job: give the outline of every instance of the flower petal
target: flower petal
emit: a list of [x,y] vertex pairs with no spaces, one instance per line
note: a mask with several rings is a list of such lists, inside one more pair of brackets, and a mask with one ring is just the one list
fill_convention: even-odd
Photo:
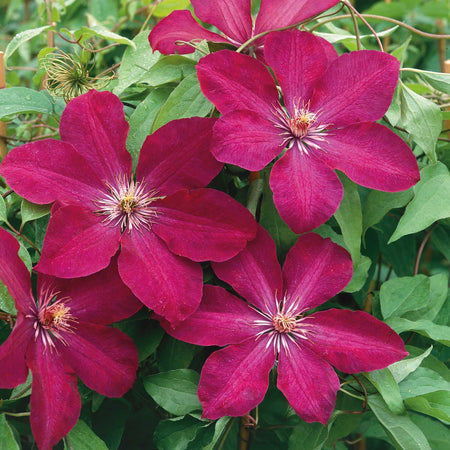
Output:
[[243,206],[225,193],[211,189],[204,188],[191,191],[183,190],[167,197],[158,203],[158,217],[152,227],[153,231],[164,240],[168,247],[174,254],[186,257],[195,261],[221,261],[228,260],[244,249],[248,241],[255,238],[257,225],[251,213]]
[[285,0],[281,2],[278,0],[261,0],[261,5],[259,13],[256,20],[254,34],[289,26],[305,20],[330,8],[337,4],[339,0],[323,0],[319,1],[301,0]]
[[212,151],[217,160],[237,165],[248,170],[254,171],[261,170],[268,164],[278,155],[280,154],[284,147],[283,139],[280,135],[280,130],[272,123],[267,119],[258,113],[248,110],[241,110],[227,113],[219,119],[214,129],[214,137]]
[[123,281],[144,304],[166,319],[174,326],[192,314],[198,307],[201,301],[203,282],[203,276],[201,265],[171,253],[164,242],[151,231],[145,231],[141,234],[135,231],[131,233],[124,233],[122,239],[122,248],[119,258],[119,272]]
[[34,270],[62,278],[71,278],[87,276],[108,266],[111,258],[118,250],[120,241],[120,227],[113,227],[102,224],[102,218],[97,216],[90,210],[78,206],[71,205],[53,209],[43,246],[41,258]]
[[48,275],[38,274],[38,293],[41,287],[49,286],[53,286],[55,290],[60,292],[61,297],[69,297],[71,300],[69,305],[71,314],[79,321],[107,325],[129,317],[139,310],[143,304],[135,297],[127,286],[123,282],[118,274],[117,257],[113,257],[110,264],[107,268],[87,277],[72,279],[68,279],[56,278]]
[[320,152],[320,158],[333,168],[343,171],[354,181],[363,186],[384,191],[395,192],[405,190],[415,184],[420,178],[419,170],[415,156],[405,142],[388,128],[376,123],[362,123],[352,125],[332,131],[326,138],[322,145],[323,152]]
[[175,10],[168,16],[155,25],[149,36],[149,40],[152,50],[157,50],[164,54],[176,54],[174,53],[184,54],[193,53],[196,49],[189,45],[178,45],[175,41],[183,41],[185,42],[207,40],[208,41],[230,43],[228,40],[216,33],[211,32],[202,27],[193,17],[190,11],[186,10]]
[[6,340],[0,347],[0,389],[11,389],[25,382],[28,375],[28,368],[25,362],[25,354],[27,349],[33,338],[34,331],[32,323],[29,319],[24,319],[22,314],[20,314],[12,332]]
[[223,50],[208,55],[200,59],[197,68],[198,77],[203,93],[217,108],[223,114],[237,110],[249,110],[258,112],[264,117],[270,117],[273,106],[278,104],[278,92],[274,80],[265,66],[260,62],[249,56],[227,50]]
[[228,261],[221,263],[213,263],[212,266],[214,271],[219,278],[232,286],[241,296],[264,312],[271,314],[276,310],[276,304],[275,300],[276,294],[282,292],[282,285],[281,270],[277,258],[275,243],[265,229],[259,226],[257,236],[253,241],[249,242],[246,248],[236,256]]
[[15,301],[16,307],[21,313],[26,314],[30,305],[34,302],[31,289],[30,274],[18,254],[20,246],[17,240],[5,230],[0,227],[0,281],[4,284]]
[[117,96],[107,91],[101,92],[93,90],[72,100],[65,109],[61,118],[60,129],[61,139],[72,144],[75,148],[90,164],[100,179],[112,183],[117,177],[130,174],[132,165],[131,157],[126,148],[126,142],[129,126],[125,119],[123,105]]
[[263,399],[269,383],[269,373],[275,362],[275,354],[272,347],[266,348],[267,338],[256,339],[251,338],[238,345],[231,345],[212,354],[206,361],[202,370],[198,390],[198,395],[203,407],[203,417],[214,420],[224,416],[242,416],[258,405]]
[[304,323],[309,325],[313,331],[309,339],[313,351],[341,371],[348,373],[357,373],[363,371],[370,371],[384,368],[393,363],[402,359],[408,355],[402,340],[389,326],[363,311],[355,311],[332,309],[330,310],[317,312],[305,318]]
[[336,396],[340,386],[338,377],[330,365],[310,350],[290,342],[286,350],[283,345],[279,356],[277,386],[286,397],[289,403],[300,417],[307,422],[320,422],[325,425],[328,421],[335,406]]
[[91,168],[88,161],[78,154],[71,144],[51,139],[46,139],[13,149],[2,161],[0,171],[10,187],[21,196],[34,203],[44,204],[59,200],[65,202],[77,202],[87,204],[97,195],[98,189],[102,188],[103,184]]
[[307,105],[312,93],[315,84],[331,62],[335,60],[338,56],[332,44],[321,38],[310,33],[292,30],[288,31],[270,33],[265,41],[264,50],[265,59],[273,70],[283,92],[284,103],[291,116],[295,106]]
[[44,450],[51,450],[75,425],[79,417],[81,406],[81,400],[78,392],[76,376],[57,351],[46,349],[39,338],[35,345],[31,345],[27,354],[27,362],[32,372],[31,417],[30,415],[31,428],[39,449]]
[[204,187],[221,171],[223,165],[216,160],[210,151],[213,126],[217,119],[192,117],[194,118],[174,120],[159,129],[146,139],[141,150],[137,170],[137,180],[143,180],[151,188],[156,189],[159,195],[168,195],[176,192],[181,189],[190,189]]
[[252,36],[251,2],[248,0],[228,0],[225,2],[222,0],[210,0],[206,2],[203,0],[192,0],[191,2],[194,8],[194,12],[202,21],[215,26],[234,41],[242,44]]
[[391,104],[395,88],[397,84],[400,64],[396,58],[386,53],[372,50],[363,50],[342,55],[332,63],[323,76],[317,83],[311,99],[310,109],[314,112],[320,112],[320,121],[324,124],[330,124],[339,127],[358,122],[375,121],[381,119]]
[[348,251],[334,243],[329,239],[325,239],[316,234],[310,233],[300,237],[294,247],[288,252],[283,268],[284,289],[289,300],[287,304],[291,306],[297,303],[297,311],[303,311],[311,309],[323,303],[341,291],[349,282],[352,276],[352,261]]
[[230,344],[237,344],[257,334],[258,332],[254,325],[254,320],[260,320],[261,316],[255,311],[250,308],[245,302],[218,286],[205,285],[203,291],[203,296],[202,301],[198,309],[190,316],[178,325],[174,330],[168,322],[157,317],[163,327],[169,334],[177,339],[197,345],[206,346],[215,345],[222,346]]
[[273,192],[273,199],[276,207],[281,217],[294,232],[299,234],[314,229],[329,219],[337,209],[343,197],[343,190],[341,182],[333,170],[317,158],[314,154],[306,155],[295,146],[284,154],[274,165],[270,177],[270,186]]
[[76,325],[74,332],[61,332],[68,345],[60,345],[57,349],[79,377],[89,388],[109,397],[119,397],[125,394],[132,386],[135,380],[138,366],[138,354],[137,349],[132,339],[118,329],[99,325],[81,322]]

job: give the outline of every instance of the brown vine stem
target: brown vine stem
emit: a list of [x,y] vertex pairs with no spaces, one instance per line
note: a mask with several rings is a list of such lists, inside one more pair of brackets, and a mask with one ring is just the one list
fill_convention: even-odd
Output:
[[[384,21],[388,22],[393,23],[410,31],[418,35],[432,39],[450,39],[450,35],[440,34],[435,34],[424,32],[411,26],[404,23],[398,20],[383,16],[368,14],[358,14],[359,18],[378,20]],[[311,32],[326,23],[331,22],[336,20],[352,18],[350,14],[345,14],[326,19],[315,25],[309,30]]]
[[21,233],[21,231],[16,230],[12,225],[7,222],[6,221],[7,226],[15,233],[17,237],[21,237],[23,239],[33,248],[37,251],[39,255],[41,255],[41,251],[39,249],[31,240]]
[[6,198],[8,196],[12,193],[14,192],[12,191],[14,190],[10,189],[9,190],[5,192],[2,194],[2,198]]
[[415,263],[414,272],[414,276],[418,274],[421,257],[423,253],[425,247],[430,237],[432,232],[436,226],[436,222],[429,230],[425,236],[419,248],[416,259]]
[[[4,53],[0,51],[0,89],[5,88],[6,84],[5,76]],[[6,156],[7,150],[7,143],[6,138],[0,137],[0,159]],[[7,127],[6,122],[0,121],[0,136],[7,136]]]

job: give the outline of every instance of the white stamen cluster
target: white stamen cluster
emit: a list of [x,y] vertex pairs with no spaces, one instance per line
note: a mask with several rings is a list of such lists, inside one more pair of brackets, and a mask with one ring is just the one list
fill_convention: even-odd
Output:
[[[311,324],[304,321],[303,312],[298,308],[299,301],[289,301],[285,296],[281,299],[276,301],[277,307],[276,311],[272,311],[266,306],[267,312],[265,312],[255,309],[263,318],[254,321],[253,325],[261,329],[256,336],[258,338],[264,335],[268,336],[266,348],[273,346],[275,354],[279,353],[282,346],[288,356],[290,353],[288,342],[299,345],[299,340],[309,340],[308,334],[312,333]],[[287,303],[290,306],[286,307]]]
[[107,189],[106,192],[102,192],[102,197],[93,202],[98,208],[96,213],[105,216],[104,223],[114,226],[120,226],[122,232],[126,229],[130,232],[134,229],[139,230],[142,228],[150,229],[152,224],[159,215],[155,207],[150,206],[152,202],[165,197],[156,197],[156,191],[150,191],[146,189],[145,183],[136,182],[132,179],[130,180],[124,176],[117,179],[115,187],[108,183],[106,185]]
[[36,342],[38,338],[42,339],[45,348],[54,349],[55,345],[54,338],[68,346],[67,342],[61,332],[73,332],[74,325],[77,321],[75,317],[70,313],[70,307],[66,305],[70,298],[68,297],[57,298],[60,292],[49,286],[39,293],[37,305],[33,303],[30,307],[30,313],[25,317],[34,321],[33,326],[35,331],[34,338]]
[[297,146],[304,154],[308,155],[311,149],[321,150],[321,143],[325,141],[326,130],[329,125],[322,125],[319,120],[320,113],[314,113],[309,111],[309,103],[300,105],[299,100],[294,103],[292,116],[278,103],[273,109],[274,118],[273,122],[276,127],[283,131],[279,134],[283,139],[283,145],[286,147],[291,147],[295,141]]

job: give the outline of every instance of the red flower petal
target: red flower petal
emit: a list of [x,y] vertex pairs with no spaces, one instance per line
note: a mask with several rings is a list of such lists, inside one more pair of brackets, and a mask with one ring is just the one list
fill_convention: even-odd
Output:
[[0,281],[4,284],[15,301],[16,307],[21,313],[26,314],[31,304],[34,303],[31,290],[30,275],[23,262],[18,255],[20,246],[17,240],[5,230],[0,227]]
[[285,0],[281,2],[278,0],[261,0],[261,5],[259,13],[256,20],[254,35],[258,34],[262,32],[289,26],[305,20],[330,8],[338,3],[338,0],[322,0],[318,1],[302,0]]
[[25,353],[30,343],[32,343],[34,331],[30,321],[23,318],[23,315],[18,315],[17,321],[12,332],[4,343],[0,347],[0,389],[11,389],[25,382],[28,375],[28,368],[25,362]]
[[225,416],[242,416],[258,405],[263,399],[269,383],[269,373],[275,362],[275,355],[272,347],[266,348],[267,339],[263,338],[257,340],[251,338],[238,345],[231,345],[212,354],[206,361],[203,367],[198,388],[198,395],[203,407],[203,416],[213,420]]
[[119,272],[123,281],[144,304],[166,319],[174,326],[192,314],[198,307],[201,301],[203,282],[203,274],[200,264],[172,254],[163,241],[151,231],[145,231],[141,234],[135,231],[131,233],[124,233],[122,239],[122,248],[119,258]]
[[304,319],[304,323],[309,323],[314,331],[309,338],[312,350],[318,355],[340,370],[347,373],[357,373],[363,371],[370,371],[384,368],[393,363],[402,359],[408,355],[405,349],[402,339],[387,325],[364,312],[333,309],[325,311],[320,311]]
[[312,233],[301,236],[296,244],[287,254],[283,269],[284,288],[287,293],[288,299],[287,307],[294,302],[298,302],[298,310],[302,311],[311,309],[323,303],[341,291],[349,282],[352,276],[352,261],[348,251],[329,240]]
[[[261,170],[277,156],[280,154],[284,147],[283,140],[280,134],[280,130],[271,122],[266,118],[255,112],[248,110],[238,111],[230,112],[221,117],[214,128],[214,138],[212,152],[217,159],[221,161],[237,165],[248,170],[254,171]],[[269,106],[266,113],[270,112]]]
[[51,450],[73,427],[76,423],[80,414],[81,402],[77,386],[77,380],[73,371],[56,351],[51,351],[43,346],[42,341],[38,339],[35,345],[31,345],[26,356],[33,376],[31,402],[31,412],[30,421],[33,434],[40,450]]
[[273,200],[281,217],[295,233],[302,233],[314,229],[330,218],[338,208],[343,196],[342,184],[336,174],[325,164],[316,158],[315,154],[307,155],[303,154],[295,145],[292,149],[288,150],[282,158],[275,163],[270,176],[270,186],[273,192]]
[[131,338],[119,330],[101,325],[91,324],[80,322],[74,331],[61,333],[68,345],[58,345],[58,351],[79,377],[89,388],[109,397],[119,397],[125,394],[132,386],[135,380],[138,363],[138,353],[136,347]]
[[198,309],[194,313],[181,323],[174,330],[167,321],[159,319],[163,327],[169,334],[177,339],[197,345],[207,346],[214,345],[222,346],[230,344],[237,344],[253,336],[258,332],[253,325],[253,321],[261,319],[261,316],[250,308],[245,302],[229,293],[224,289],[218,286],[204,285],[202,301]]
[[152,49],[157,50],[164,54],[176,54],[174,53],[184,54],[193,53],[196,49],[189,45],[177,45],[175,41],[183,41],[185,42],[206,40],[208,41],[229,43],[229,40],[216,33],[211,32],[202,27],[193,17],[190,11],[186,10],[175,10],[168,16],[155,25],[149,36],[149,41]]
[[270,33],[265,41],[264,50],[265,59],[273,70],[283,92],[284,104],[292,116],[294,105],[306,105],[311,96],[315,84],[331,62],[335,60],[338,56],[332,44],[319,37],[315,36],[310,33],[294,30]]
[[119,277],[117,265],[117,258],[113,257],[111,263],[107,268],[87,277],[72,279],[67,279],[55,278],[48,275],[38,274],[38,293],[40,290],[40,286],[53,286],[55,290],[61,292],[62,297],[70,297],[70,312],[74,316],[81,322],[86,322],[106,325],[129,317],[136,312],[142,307],[142,303],[137,299]]
[[274,81],[269,72],[263,64],[251,57],[227,50],[223,50],[203,57],[197,66],[198,77],[202,91],[209,100],[214,103],[218,110],[223,114],[237,110],[249,110],[258,112],[264,117],[269,117],[272,107],[278,103],[278,92]]
[[316,85],[311,99],[310,110],[320,113],[320,121],[324,124],[329,124],[339,127],[358,122],[375,121],[381,119],[384,114],[390,106],[398,79],[400,63],[396,58],[386,53],[370,50],[363,50],[342,55],[330,66]]
[[217,119],[195,117],[187,119],[174,120],[159,129],[146,139],[141,150],[137,170],[137,180],[144,180],[149,187],[157,190],[158,195],[167,195],[172,194],[182,189],[188,189],[204,187],[219,173],[223,166],[213,156],[210,151],[212,135],[212,129]]
[[318,156],[333,168],[343,171],[354,181],[363,186],[384,191],[395,192],[407,189],[416,183],[420,177],[419,170],[415,156],[403,140],[384,126],[374,123],[362,123],[348,126],[344,128],[335,130],[328,134],[323,142],[322,147],[323,152],[318,152]]
[[123,105],[117,96],[107,91],[101,92],[93,90],[72,100],[65,109],[61,117],[60,128],[61,139],[72,144],[75,148],[90,164],[100,179],[112,182],[118,177],[124,174],[128,175],[131,171],[132,162],[131,157],[126,148],[126,142],[129,126],[125,119]]
[[330,417],[335,405],[337,391],[339,390],[340,385],[338,377],[330,365],[310,350],[299,346],[290,342],[288,346],[289,353],[282,347],[279,357],[277,386],[283,393],[286,397],[289,403],[294,409],[297,415],[307,422],[320,422],[325,425]]
[[120,227],[113,227],[102,224],[102,218],[97,216],[89,210],[78,206],[69,205],[56,209],[52,213],[44,242],[41,258],[35,270],[62,278],[80,277],[89,275],[107,267],[111,258],[118,251],[120,240]]
[[232,286],[241,296],[260,309],[265,312],[272,313],[276,308],[275,298],[276,294],[280,294],[282,290],[281,270],[277,259],[275,243],[267,232],[260,226],[258,229],[257,237],[247,245],[245,249],[231,260],[221,263],[213,263],[213,269],[218,277]]
[[158,202],[158,217],[152,227],[153,231],[165,241],[168,247],[174,254],[186,257],[195,261],[224,261],[234,256],[246,246],[247,242],[256,236],[256,223],[249,211],[227,194],[211,189],[197,189],[192,191],[182,190]]
[[194,8],[194,12],[199,18],[202,21],[215,26],[234,41],[242,43],[251,38],[252,32],[251,4],[250,0],[228,0],[225,2],[222,0],[192,0],[191,2]]
[[1,164],[1,173],[11,188],[21,196],[35,203],[44,204],[59,200],[65,202],[78,202],[83,203],[87,206],[91,204],[91,200],[97,193],[97,189],[102,188],[103,184],[96,174],[91,168],[88,161],[78,154],[71,144],[51,139],[47,139],[13,149],[4,159]]

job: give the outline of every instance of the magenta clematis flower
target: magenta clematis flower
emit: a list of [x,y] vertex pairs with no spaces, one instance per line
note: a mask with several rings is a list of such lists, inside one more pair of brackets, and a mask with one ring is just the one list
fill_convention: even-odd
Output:
[[117,329],[105,326],[128,317],[135,313],[142,305],[119,278],[116,257],[109,267],[94,275],[76,280],[63,280],[38,273],[37,302],[33,298],[28,270],[18,256],[19,244],[5,229],[0,229],[0,278],[15,301],[17,310],[17,320],[13,331],[0,348],[0,389],[11,389],[26,381],[29,368],[32,373],[31,413],[30,417],[31,427],[39,449],[44,450],[50,449],[73,428],[79,417],[81,405],[76,374],[89,388],[109,397],[121,397],[133,386],[138,366],[138,353],[132,339]]
[[212,152],[219,161],[231,163],[252,171],[261,170],[287,148],[281,158],[275,162],[269,179],[275,204],[283,220],[297,233],[308,231],[322,224],[334,214],[343,196],[343,189],[334,169],[340,170],[358,184],[374,189],[393,192],[407,189],[419,180],[419,171],[414,155],[404,141],[384,126],[373,122],[382,118],[391,103],[399,72],[399,61],[390,55],[376,51],[358,51],[338,56],[332,45],[323,39],[306,32],[293,30],[268,34],[265,44],[265,59],[273,70],[283,93],[282,104],[273,78],[263,64],[248,56],[225,50],[206,56],[200,60],[197,69],[202,90],[223,115],[215,125]]
[[256,233],[256,222],[244,207],[224,193],[204,188],[221,170],[222,165],[215,160],[209,149],[215,119],[191,118],[171,122],[147,138],[140,153],[135,182],[131,174],[131,157],[125,146],[128,127],[120,100],[112,93],[91,91],[69,102],[62,116],[60,126],[61,141],[47,139],[13,149],[2,161],[0,172],[12,189],[25,198],[38,204],[58,201],[53,207],[41,258],[35,270],[63,278],[86,276],[103,269],[121,246],[118,262],[120,277],[143,303],[175,324],[195,311],[201,301],[203,276],[199,260],[223,261],[237,254]]
[[[149,36],[149,41],[153,50],[157,50],[164,54],[172,54],[176,53],[185,54],[195,52],[194,47],[187,45],[179,45],[183,42],[205,40],[218,43],[227,43],[239,47],[253,37],[264,32],[293,25],[306,20],[336,5],[339,0],[322,0],[318,1],[304,0],[262,0],[259,12],[253,25],[251,13],[251,0],[191,0],[194,10],[199,19],[215,26],[221,31],[223,35],[206,30],[194,18],[189,10],[178,10],[173,12],[154,27]],[[254,52],[261,58],[265,36],[253,41],[247,50],[249,52]]]
[[298,415],[307,422],[317,421],[326,424],[333,410],[337,392],[340,386],[338,377],[331,366],[346,373],[355,373],[383,368],[407,356],[402,339],[388,326],[365,312],[333,309],[306,315],[307,311],[320,305],[344,288],[352,277],[352,261],[347,251],[330,241],[314,234],[302,235],[287,256],[282,272],[277,260],[275,243],[261,226],[255,240],[249,243],[245,250],[227,262],[213,264],[213,268],[218,277],[232,286],[248,303],[217,286],[205,286],[203,299],[198,311],[173,330],[165,320],[161,324],[173,337],[194,344],[228,346],[213,353],[204,364],[197,393],[203,405],[203,415],[211,420],[224,416],[243,416],[262,401],[269,384],[269,373],[277,360],[278,386]]

